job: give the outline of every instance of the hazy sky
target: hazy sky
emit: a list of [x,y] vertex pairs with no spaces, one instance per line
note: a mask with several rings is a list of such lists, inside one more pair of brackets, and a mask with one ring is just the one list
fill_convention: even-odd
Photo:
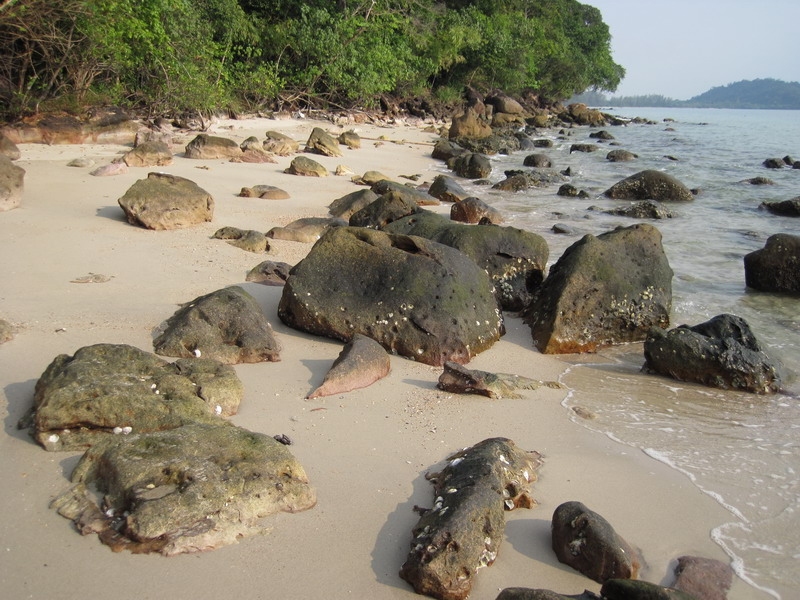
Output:
[[626,68],[626,75],[615,95],[659,94],[676,99],[688,99],[714,87],[742,80],[773,78],[788,81],[800,81],[800,0],[580,0],[599,9],[612,35],[612,50],[615,61]]

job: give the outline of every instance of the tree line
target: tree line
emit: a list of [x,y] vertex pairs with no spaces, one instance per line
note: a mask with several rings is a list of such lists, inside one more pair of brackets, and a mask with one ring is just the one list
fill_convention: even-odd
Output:
[[149,110],[155,115],[178,111],[255,110],[287,106],[374,106],[382,95],[456,100],[466,84],[479,89],[498,89],[514,94],[529,90],[552,102],[589,89],[615,91],[625,70],[613,61],[610,50],[610,33],[598,8],[570,0],[0,0],[0,117],[8,119],[40,110],[67,109],[92,104],[115,104]]

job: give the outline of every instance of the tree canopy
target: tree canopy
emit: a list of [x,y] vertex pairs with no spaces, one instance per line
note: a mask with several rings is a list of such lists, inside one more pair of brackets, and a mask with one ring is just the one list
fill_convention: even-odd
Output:
[[306,103],[351,106],[374,104],[381,95],[457,97],[465,85],[514,93],[531,90],[548,100],[560,100],[589,89],[615,91],[625,72],[610,56],[610,34],[599,10],[576,0],[63,0],[0,0],[0,101],[7,117],[37,110],[41,106],[110,102],[146,108],[155,112],[188,110],[253,109],[284,103]]

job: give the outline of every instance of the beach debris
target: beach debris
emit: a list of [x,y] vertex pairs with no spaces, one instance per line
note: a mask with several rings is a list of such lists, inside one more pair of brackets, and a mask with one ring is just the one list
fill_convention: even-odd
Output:
[[760,207],[771,213],[782,216],[796,217],[800,216],[800,196],[784,201],[768,202],[762,202]]
[[[766,292],[791,293],[800,293],[800,270],[798,266],[800,262],[800,236],[784,233],[771,235],[763,248],[745,255],[744,260],[745,279],[747,287]],[[800,196],[796,201],[796,206],[800,210]]]
[[244,250],[255,253],[263,253],[269,251],[270,247],[267,237],[264,233],[253,230],[243,230],[233,227],[228,226],[218,229],[212,236],[213,239],[224,239],[230,244]]
[[324,177],[329,175],[328,170],[321,164],[311,159],[304,156],[297,156],[292,161],[289,167],[283,172],[290,174],[301,176],[320,177]]
[[682,325],[666,332],[657,327],[653,329],[644,342],[644,371],[668,376],[683,381],[690,381],[717,388],[738,390],[754,393],[773,393],[781,390],[781,366],[765,352],[745,320],[735,315],[721,314],[703,323],[693,326]]
[[555,509],[552,519],[552,547],[559,561],[569,566],[595,581],[602,583],[611,579],[637,579],[642,562],[641,557],[614,529],[607,520],[578,501],[570,501],[562,504]]
[[339,147],[339,142],[331,135],[321,128],[315,127],[312,131],[306,143],[304,151],[331,157],[338,157],[343,155]]
[[231,367],[206,358],[191,358],[169,363],[153,354],[128,345],[98,344],[81,348],[72,356],[61,354],[52,361],[36,383],[32,413],[21,420],[22,427],[31,426],[34,439],[48,451],[83,449],[112,433],[115,427],[129,427],[137,433],[170,429],[192,422],[215,423],[220,419],[215,414],[216,406],[222,406],[223,417],[235,414],[243,395],[243,386]]
[[291,241],[306,243],[315,243],[324,233],[330,229],[348,225],[346,220],[334,217],[304,217],[296,220],[283,227],[274,227],[266,233],[266,237],[280,240]]
[[412,531],[411,549],[400,571],[400,577],[412,585],[415,592],[443,600],[462,600],[470,594],[478,569],[491,565],[495,560],[504,537],[505,525],[505,511],[517,508],[532,508],[535,504],[530,486],[536,479],[536,469],[542,464],[539,453],[523,451],[511,440],[504,438],[490,438],[450,456],[441,472],[425,475],[434,485],[434,502],[430,509],[422,509],[420,518]]
[[615,184],[604,192],[605,196],[612,199],[629,200],[655,200],[661,202],[683,202],[695,200],[691,190],[673,176],[658,170],[643,170]]
[[292,267],[286,262],[264,261],[249,271],[246,276],[246,281],[265,285],[280,286],[284,285],[288,277]]
[[551,354],[593,352],[605,346],[643,340],[647,337],[651,327],[668,327],[672,301],[672,271],[662,246],[660,231],[649,224],[638,224],[596,236],[588,234],[568,248],[550,269],[548,277],[536,290],[533,300],[523,313],[526,323],[530,326],[534,343],[541,352]]
[[730,565],[714,559],[694,556],[682,556],[677,559],[677,564],[674,571],[676,579],[672,587],[686,593],[699,600],[727,600],[727,592],[732,585],[734,572]]
[[428,191],[429,194],[441,201],[452,202],[458,202],[470,196],[455,179],[446,175],[438,175],[433,181]]
[[24,179],[26,172],[23,168],[13,164],[12,160],[4,155],[0,154],[0,212],[11,210],[20,206],[22,202],[24,187]]
[[327,231],[311,249],[307,256],[294,267],[284,287],[278,310],[279,318],[287,325],[296,329],[341,340],[350,340],[355,333],[361,333],[379,342],[386,350],[427,364],[439,366],[449,360],[465,364],[475,355],[492,346],[504,330],[503,321],[488,274],[471,259],[458,250],[415,236],[400,235],[353,227],[336,227]]
[[377,200],[379,196],[370,189],[362,189],[350,193],[335,200],[328,206],[329,212],[332,216],[346,220],[349,220],[352,215]]
[[279,361],[281,347],[275,337],[271,326],[257,301],[241,287],[232,286],[198,297],[186,304],[167,320],[163,332],[153,341],[156,354],[177,357],[193,357],[195,349],[201,349],[204,356],[226,364],[272,362]]
[[188,143],[185,148],[184,157],[190,159],[227,159],[242,156],[242,150],[239,145],[233,140],[224,137],[211,135],[205,133],[201,133]]
[[299,142],[284,134],[276,131],[266,131],[266,138],[262,144],[265,151],[273,153],[279,156],[287,156],[299,152]]
[[273,436],[273,438],[280,443],[286,445],[291,445],[294,443],[293,442],[290,437],[285,434],[277,434]]
[[382,228],[388,232],[422,237],[454,248],[464,253],[488,274],[502,309],[509,311],[520,311],[531,301],[533,294],[544,278],[544,271],[549,255],[549,248],[543,237],[535,233],[509,226],[474,226],[455,222],[442,215],[424,210],[412,215],[395,220]]
[[[281,511],[293,513],[312,508],[316,502],[316,495],[303,468],[283,444],[267,435],[248,431],[225,422],[214,424],[191,424],[167,431],[111,436],[93,446],[82,457],[71,477],[74,486],[50,504],[61,515],[72,520],[83,535],[94,533],[115,551],[128,550],[135,553],[157,552],[166,556],[210,550],[237,542],[240,538],[265,531],[259,519]],[[103,492],[102,505],[89,490],[93,486]]]
[[129,223],[155,230],[168,230],[188,227],[213,220],[214,201],[211,195],[192,181],[181,177],[164,173],[150,172],[147,177],[134,183],[118,201]]
[[173,156],[169,146],[164,141],[149,141],[138,144],[134,149],[129,151],[122,156],[120,160],[130,167],[142,167],[167,166],[173,164]]
[[86,283],[104,283],[109,281],[114,277],[111,276],[100,274],[90,272],[89,274],[79,277],[70,281],[72,283],[77,283],[81,284]]
[[377,342],[361,334],[357,333],[344,347],[325,376],[323,383],[309,394],[306,398],[310,399],[344,393],[357,389],[365,388],[388,375],[391,368],[390,359],[384,348]]
[[477,223],[498,225],[503,223],[504,219],[501,212],[483,201],[476,197],[468,197],[453,204],[450,211],[450,219],[459,222],[477,224]]
[[483,395],[493,399],[510,398],[522,398],[516,391],[522,389],[535,390],[543,386],[554,389],[563,389],[560,383],[551,381],[547,382],[524,377],[519,375],[472,370],[453,362],[445,362],[443,371],[438,380],[438,387],[444,391],[454,393]]
[[664,587],[650,582],[627,579],[612,579],[605,582],[601,588],[600,594],[604,600],[701,600],[694,596],[682,591],[676,589]]

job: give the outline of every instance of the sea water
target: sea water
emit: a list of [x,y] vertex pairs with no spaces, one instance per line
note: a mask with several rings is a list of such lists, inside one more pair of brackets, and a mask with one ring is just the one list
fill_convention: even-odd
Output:
[[[551,131],[538,137],[551,137],[554,147],[540,150],[549,156],[556,170],[571,169],[570,183],[588,192],[589,199],[558,197],[557,186],[510,193],[470,185],[469,190],[503,212],[507,224],[542,234],[549,244],[551,266],[568,246],[585,234],[598,234],[638,221],[601,212],[630,203],[606,199],[601,193],[618,181],[643,169],[658,169],[699,190],[694,202],[664,204],[675,215],[670,219],[648,221],[662,232],[664,249],[674,272],[671,325],[696,325],[724,312],[745,318],[766,351],[783,362],[787,373],[785,394],[759,395],[719,390],[642,373],[642,344],[623,345],[591,356],[564,357],[572,364],[562,380],[572,391],[564,404],[589,409],[595,419],[574,417],[577,423],[639,450],[681,472],[729,511],[730,518],[709,534],[728,553],[739,576],[771,596],[788,600],[800,596],[800,400],[800,385],[790,374],[800,372],[800,296],[761,293],[745,287],[743,256],[763,247],[768,237],[776,233],[800,233],[800,219],[776,216],[758,207],[762,202],[787,200],[800,195],[800,169],[769,170],[761,165],[766,158],[792,156],[800,161],[800,111],[635,108],[613,110],[620,117],[643,117],[655,123],[605,127],[616,138],[593,153],[569,152],[573,143],[595,142],[588,127],[565,129],[562,135]],[[528,151],[493,157],[492,182],[502,180],[506,169],[524,169],[522,162]],[[611,164],[605,154],[618,147],[638,154],[636,161]],[[551,228],[558,222],[575,230],[573,235],[555,234]],[[760,176],[770,178],[774,185],[752,185],[744,180]]]

